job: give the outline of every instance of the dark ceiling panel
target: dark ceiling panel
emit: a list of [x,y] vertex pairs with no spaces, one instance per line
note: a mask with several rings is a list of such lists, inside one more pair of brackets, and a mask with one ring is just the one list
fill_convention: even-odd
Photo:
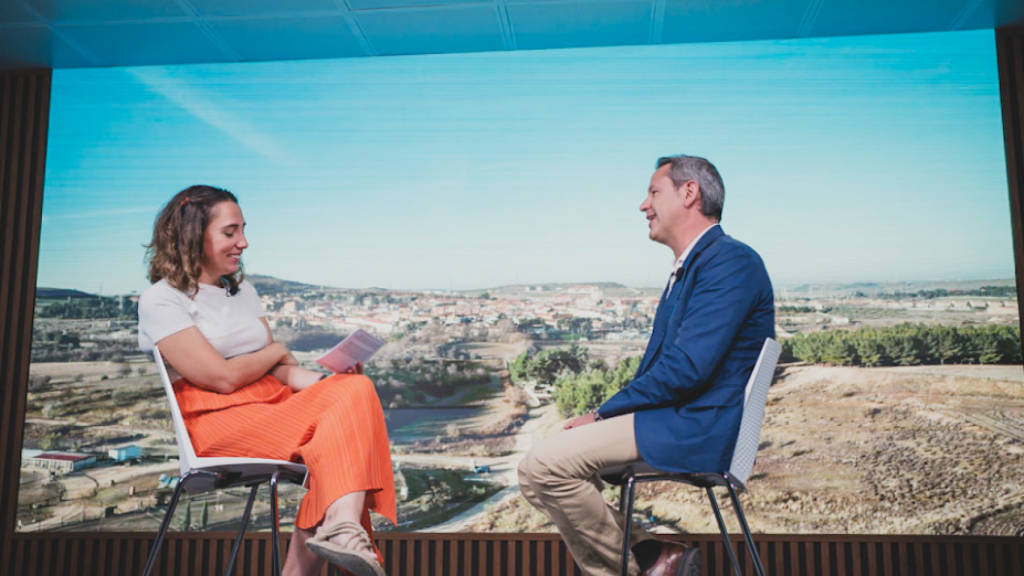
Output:
[[965,30],[991,29],[995,27],[995,16],[991,5],[986,3],[976,7],[970,14],[966,14],[957,29]]
[[302,12],[315,11],[338,11],[340,7],[332,0],[290,0],[286,3],[276,0],[188,0],[198,13],[204,16],[256,16],[268,14],[300,16]]
[[653,11],[653,3],[648,0],[622,0],[595,2],[577,0],[569,2],[537,3],[509,3],[506,7],[515,40],[515,47],[519,49],[538,49],[643,44],[649,43]]
[[494,4],[493,0],[347,0],[348,6],[353,10],[359,10],[389,8],[399,8],[421,6],[455,5],[459,4],[480,3],[484,2]]
[[241,60],[250,61],[349,57],[366,55],[342,15],[312,18],[252,19],[216,21],[210,22],[211,27],[228,43]]
[[963,10],[973,0],[903,0],[897,4],[890,0],[859,0],[855,2],[839,2],[824,0],[810,31],[812,36],[836,36],[865,34],[877,29],[880,22],[885,22],[885,33],[904,33],[948,30]]
[[91,65],[89,61],[54,34],[49,28],[42,26],[36,27],[20,27],[0,30],[0,68],[72,67],[87,67]]
[[[187,15],[174,0],[14,0],[23,2],[38,11],[43,17],[56,22],[81,21],[95,22],[126,21],[173,17],[182,17]],[[2,0],[8,2],[13,0]]]
[[30,11],[26,9],[19,4],[10,0],[4,0],[0,2],[0,23],[12,23],[37,22],[37,20]]
[[226,61],[226,57],[195,24],[187,22],[94,25],[65,27],[62,31],[98,57],[104,65],[119,66],[196,63]]
[[[0,67],[59,67],[172,64],[381,55],[517,50],[595,46],[728,41],[982,29],[1024,24],[1024,0],[0,0]],[[347,27],[337,26],[343,17]]]
[[803,20],[813,0],[797,0],[786,2],[766,2],[762,0],[666,0],[661,42],[666,43],[729,41],[771,38],[792,38],[798,35]]
[[360,11],[351,13],[378,55],[425,54],[496,51],[505,49],[502,31],[496,8],[492,5],[466,6],[455,7]]

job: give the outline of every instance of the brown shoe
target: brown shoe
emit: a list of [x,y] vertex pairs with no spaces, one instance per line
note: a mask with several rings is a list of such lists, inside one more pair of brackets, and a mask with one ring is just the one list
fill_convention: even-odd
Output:
[[[313,552],[331,563],[344,569],[355,576],[387,576],[384,570],[378,562],[377,556],[364,550],[373,546],[369,536],[363,527],[358,523],[350,521],[344,521],[330,526],[321,526],[313,537],[306,541],[306,546]],[[345,548],[328,539],[339,534],[346,534],[353,537]]]
[[702,562],[702,553],[700,549],[686,545],[666,542],[661,542],[661,554],[653,565],[643,572],[643,576],[699,576]]

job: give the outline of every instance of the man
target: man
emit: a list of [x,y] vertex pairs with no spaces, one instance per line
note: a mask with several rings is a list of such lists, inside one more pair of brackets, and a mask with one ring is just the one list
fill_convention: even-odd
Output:
[[[652,335],[635,378],[596,411],[567,421],[562,431],[538,443],[518,466],[523,497],[553,520],[584,573],[593,576],[619,574],[623,519],[618,510],[603,501],[598,470],[641,460],[661,470],[679,472],[719,472],[727,470],[738,433],[746,385],[765,339],[774,335],[774,300],[770,281],[761,258],[752,249],[724,234],[720,226],[725,190],[716,167],[702,157],[676,156],[659,159],[641,210],[649,221],[649,237],[671,248],[676,258],[656,313]],[[699,549],[656,541],[637,525],[632,530],[630,573],[648,576],[697,576],[702,560]]]

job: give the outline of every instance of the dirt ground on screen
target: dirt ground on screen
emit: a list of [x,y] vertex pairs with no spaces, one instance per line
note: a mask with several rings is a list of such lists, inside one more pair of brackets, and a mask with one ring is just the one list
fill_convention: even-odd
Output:
[[[1024,533],[1024,369],[1020,366],[940,366],[893,368],[846,368],[789,364],[780,368],[770,393],[758,457],[743,503],[753,530],[768,533],[837,533],[1014,535]],[[648,527],[658,532],[708,533],[718,531],[702,490],[666,483],[640,484],[636,511]],[[475,528],[533,531],[553,530],[552,526],[520,500],[510,500],[490,512]],[[553,417],[543,434],[555,433],[559,419]],[[732,531],[737,529],[728,505],[724,505]],[[617,488],[608,488],[605,496],[614,502]]]

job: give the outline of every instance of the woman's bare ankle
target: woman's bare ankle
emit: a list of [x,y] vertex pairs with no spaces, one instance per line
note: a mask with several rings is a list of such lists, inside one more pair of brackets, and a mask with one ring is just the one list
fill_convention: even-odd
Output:
[[327,527],[335,526],[342,523],[349,523],[360,526],[361,535],[350,532],[344,532],[328,537],[327,540],[343,548],[367,553],[371,555],[375,555],[372,545],[364,528],[361,527],[360,520],[365,512],[366,492],[360,491],[347,494],[338,499],[329,506],[325,513],[322,526]]
[[324,526],[329,526],[343,522],[352,522],[359,523],[364,511],[366,492],[364,491],[347,494],[333,502],[326,510],[323,523]]

